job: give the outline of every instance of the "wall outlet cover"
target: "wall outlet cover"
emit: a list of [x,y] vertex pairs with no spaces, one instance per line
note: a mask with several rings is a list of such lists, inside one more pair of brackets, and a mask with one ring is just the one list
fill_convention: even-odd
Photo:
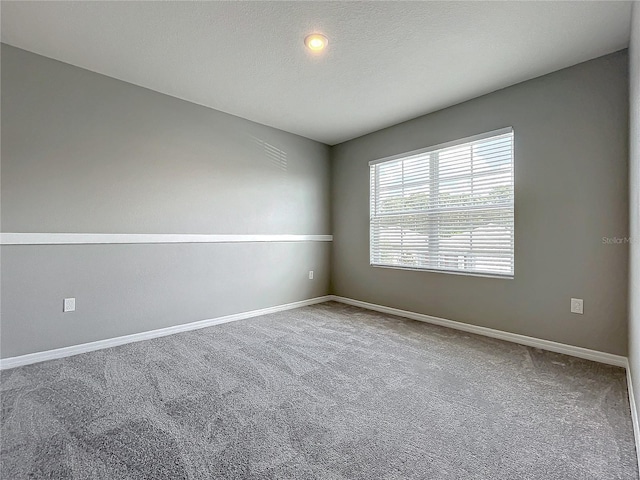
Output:
[[71,312],[75,311],[75,298],[65,298],[63,304],[63,312]]
[[571,298],[571,313],[582,314],[583,314],[583,299]]

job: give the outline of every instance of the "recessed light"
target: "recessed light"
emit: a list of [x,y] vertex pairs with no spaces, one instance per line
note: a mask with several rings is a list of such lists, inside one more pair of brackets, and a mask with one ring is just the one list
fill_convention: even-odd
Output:
[[306,37],[304,41],[305,45],[311,50],[315,52],[318,52],[324,49],[328,43],[328,39],[324,35],[315,33],[316,34],[311,34]]

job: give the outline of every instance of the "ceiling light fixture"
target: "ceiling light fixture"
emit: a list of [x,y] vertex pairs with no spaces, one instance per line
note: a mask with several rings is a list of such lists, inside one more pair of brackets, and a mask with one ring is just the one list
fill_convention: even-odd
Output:
[[316,34],[311,34],[306,37],[304,41],[305,45],[311,50],[316,52],[322,51],[327,45],[328,41],[327,37],[321,34],[315,33]]

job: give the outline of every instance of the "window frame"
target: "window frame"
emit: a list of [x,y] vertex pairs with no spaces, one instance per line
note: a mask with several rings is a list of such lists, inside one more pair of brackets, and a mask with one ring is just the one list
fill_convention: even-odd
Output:
[[[376,159],[369,162],[369,263],[371,267],[388,269],[451,274],[456,275],[505,279],[510,280],[515,278],[515,169],[515,148],[516,138],[514,128],[510,126],[470,136],[418,149]],[[511,133],[511,169],[512,205],[513,230],[511,238],[512,244],[512,269],[510,273],[487,272],[478,271],[452,270],[443,268],[429,267],[414,267],[406,265],[373,264],[373,221],[374,216],[373,207],[373,192],[371,178],[371,168],[377,165],[407,158],[418,155],[422,155],[445,149]]]

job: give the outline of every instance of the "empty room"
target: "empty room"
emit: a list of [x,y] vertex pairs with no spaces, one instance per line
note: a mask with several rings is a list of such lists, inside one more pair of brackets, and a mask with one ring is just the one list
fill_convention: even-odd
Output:
[[0,479],[144,479],[578,480],[639,479],[640,331],[640,2],[626,1],[1,1],[0,300]]

